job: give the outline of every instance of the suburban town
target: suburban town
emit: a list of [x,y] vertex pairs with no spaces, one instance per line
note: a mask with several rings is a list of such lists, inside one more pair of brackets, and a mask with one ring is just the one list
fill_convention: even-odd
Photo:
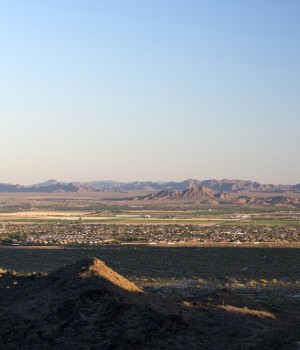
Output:
[[135,243],[152,244],[174,244],[197,243],[220,243],[224,242],[240,244],[245,243],[276,242],[299,242],[300,238],[300,225],[267,226],[249,225],[217,225],[207,226],[192,224],[150,224],[146,225],[130,224],[94,224],[78,223],[26,224],[2,223],[0,226],[0,245],[90,245]]

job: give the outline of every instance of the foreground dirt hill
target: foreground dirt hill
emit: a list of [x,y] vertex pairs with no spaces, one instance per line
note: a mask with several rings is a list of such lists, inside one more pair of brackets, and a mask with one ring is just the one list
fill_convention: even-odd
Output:
[[255,310],[253,303],[236,297],[232,294],[223,291],[207,296],[201,300],[196,299],[178,304],[169,299],[146,293],[140,288],[111,269],[98,259],[90,258],[62,268],[46,276],[36,275],[25,277],[3,270],[0,288],[0,349],[108,349],[257,349],[293,349],[293,344],[279,335],[280,324],[274,315],[262,310]]

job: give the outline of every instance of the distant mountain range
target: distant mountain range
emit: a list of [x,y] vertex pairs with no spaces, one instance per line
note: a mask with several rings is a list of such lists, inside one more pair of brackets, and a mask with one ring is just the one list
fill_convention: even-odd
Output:
[[95,191],[95,189],[85,186],[72,183],[64,183],[54,182],[54,179],[41,184],[27,186],[7,184],[0,183],[0,192],[19,193],[53,193],[68,192],[72,193],[81,192]]
[[137,196],[129,199],[137,201],[150,201],[174,203],[178,203],[178,202],[186,204],[191,203],[206,205],[225,205],[229,204],[234,205],[259,205],[266,206],[264,205],[291,206],[300,206],[300,198],[282,195],[278,196],[274,195],[265,197],[260,195],[258,197],[242,195],[239,196],[232,192],[216,192],[206,187],[196,185],[183,190],[164,190],[157,192],[153,192],[143,196]]
[[200,180],[191,179],[180,182],[170,181],[172,182],[153,182],[149,181],[137,182],[100,181],[84,182],[72,182],[70,183],[62,182],[52,179],[45,182],[31,185],[28,186],[0,183],[0,192],[33,193],[39,192],[50,193],[69,192],[73,193],[80,192],[91,192],[114,191],[181,191],[201,186],[217,192],[261,192],[278,193],[291,192],[300,193],[300,183],[295,185],[286,185],[262,184],[257,182],[235,179],[232,180],[228,179],[217,180],[213,179],[200,181]]
[[151,193],[147,195],[143,196],[138,196],[132,199],[137,200],[152,200],[157,201],[155,200],[182,201],[187,201],[198,202],[203,204],[207,204],[214,205],[219,203],[216,199],[214,191],[208,188],[201,186],[193,186],[183,190],[164,190],[157,192]]

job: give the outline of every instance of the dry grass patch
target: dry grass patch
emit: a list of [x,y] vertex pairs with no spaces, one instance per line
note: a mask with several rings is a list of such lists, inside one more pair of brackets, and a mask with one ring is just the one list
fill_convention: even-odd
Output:
[[236,313],[244,315],[248,315],[257,317],[262,318],[267,318],[271,319],[276,320],[276,316],[272,313],[265,311],[259,310],[255,310],[247,308],[248,307],[241,308],[229,305],[219,305],[218,308],[227,312]]

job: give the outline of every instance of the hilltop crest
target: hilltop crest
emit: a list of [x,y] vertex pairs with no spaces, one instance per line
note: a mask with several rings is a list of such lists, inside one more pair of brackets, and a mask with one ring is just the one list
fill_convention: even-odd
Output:
[[137,286],[110,268],[102,261],[96,258],[92,258],[90,259],[86,259],[81,262],[81,271],[79,274],[80,277],[85,279],[88,278],[94,278],[94,277],[103,279],[106,283],[106,281],[113,285],[118,287],[129,292],[136,292],[143,293],[142,289]]

